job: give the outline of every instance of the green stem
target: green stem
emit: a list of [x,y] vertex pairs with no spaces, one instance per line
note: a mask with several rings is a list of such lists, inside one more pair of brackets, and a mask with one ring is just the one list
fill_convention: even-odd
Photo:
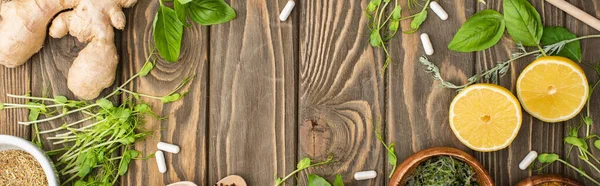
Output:
[[539,52],[540,50],[543,56],[547,56],[547,55],[543,48],[539,45],[537,45],[537,47],[539,50]]
[[120,89],[122,88],[118,89],[126,93],[128,93],[134,95],[138,95],[144,97],[160,100],[162,100],[162,98],[160,97],[153,96],[140,93],[138,93],[125,89]]
[[561,159],[557,159],[558,162],[559,160],[559,162],[564,164],[573,169],[581,175],[583,176],[594,183],[594,184],[599,185],[600,185],[600,182],[597,181],[591,177],[583,171],[576,167]]
[[56,100],[48,98],[34,97],[30,96],[20,95],[7,94],[8,97],[14,98],[27,99],[34,100],[47,101],[56,102]]
[[329,158],[328,160],[321,162],[316,163],[308,166],[308,167],[301,169],[294,170],[294,171],[289,174],[280,181],[282,182],[276,185],[277,186],[281,185],[281,183],[283,183],[288,179],[297,173],[303,170],[307,169],[311,167],[327,164],[331,162],[332,160],[332,158]]
[[90,117],[86,118],[85,118],[75,122],[52,129],[39,132],[41,133],[39,134],[52,133],[50,132],[55,132],[66,129],[68,127],[70,127],[89,120],[93,119],[101,114],[97,114]]
[[27,125],[49,121],[63,117],[70,114],[78,112],[84,110],[92,108],[98,105],[96,104],[93,104],[74,110],[63,113],[59,115],[47,118],[40,120],[25,122],[20,122],[19,120],[18,124]]

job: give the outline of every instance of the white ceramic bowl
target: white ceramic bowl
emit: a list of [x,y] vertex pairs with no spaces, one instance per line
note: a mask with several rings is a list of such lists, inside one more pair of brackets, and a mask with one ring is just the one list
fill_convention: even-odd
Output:
[[56,170],[52,162],[48,156],[40,149],[31,142],[21,138],[13,136],[7,135],[0,135],[0,151],[7,150],[11,150],[15,149],[22,150],[32,155],[40,164],[48,180],[49,186],[56,186],[60,185],[59,183],[58,174],[56,174]]

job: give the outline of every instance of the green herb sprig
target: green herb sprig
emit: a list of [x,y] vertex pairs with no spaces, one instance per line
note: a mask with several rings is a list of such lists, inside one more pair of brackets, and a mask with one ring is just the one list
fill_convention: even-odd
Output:
[[[294,176],[298,173],[311,167],[312,167],[329,164],[333,161],[333,156],[330,156],[327,160],[320,162],[314,163],[313,164],[311,159],[307,157],[304,158],[299,161],[295,170],[286,176],[282,178],[281,177],[277,177],[275,181],[275,186],[278,186],[283,184],[284,183],[290,178]],[[323,178],[317,175],[313,174],[309,174],[308,177],[308,181],[307,179],[308,186],[330,186],[332,185]],[[342,177],[339,173],[335,179],[333,183],[333,186],[344,186],[343,182]]]
[[179,58],[184,27],[188,27],[191,25],[187,23],[187,18],[198,24],[208,26],[228,22],[236,17],[236,12],[223,0],[173,0],[173,9],[163,4],[163,0],[159,0],[160,5],[156,14],[153,26],[155,44],[161,57],[170,62],[176,62]]
[[457,160],[449,156],[438,156],[429,159],[418,166],[414,172],[407,179],[405,186],[414,186],[437,185],[454,185],[473,186],[478,185],[476,178],[476,173],[472,167],[465,163],[459,160]]
[[[426,1],[421,10],[417,13],[406,17],[402,17],[402,8],[398,1],[399,0],[394,0],[393,5],[391,0],[371,0],[368,4],[365,13],[368,19],[369,19],[368,24],[370,31],[369,38],[369,42],[372,47],[382,48],[386,55],[386,60],[381,70],[382,74],[384,74],[387,67],[392,60],[389,52],[385,44],[394,37],[400,29],[400,21],[410,19],[412,19],[410,26],[411,29],[402,32],[409,34],[415,33],[420,27],[427,17],[427,11],[430,0]],[[410,8],[414,5],[419,3],[417,2],[421,0],[407,0]],[[393,7],[390,13],[386,14],[388,7]]]
[[376,129],[375,133],[377,138],[387,151],[387,156],[388,164],[392,166],[392,171],[391,171],[389,176],[387,177],[391,178],[391,177],[395,171],[398,163],[397,156],[395,150],[395,143],[390,143],[388,146],[385,142],[385,141],[382,136],[382,131],[381,133],[380,129]]
[[[59,176],[69,178],[61,183],[66,184],[72,183],[77,186],[90,185],[113,185],[119,180],[118,178],[126,173],[131,159],[146,159],[141,157],[140,152],[132,149],[132,145],[136,142],[143,139],[152,133],[143,129],[144,116],[148,115],[158,117],[150,108],[148,104],[140,103],[139,97],[143,96],[159,100],[164,103],[176,101],[186,93],[176,93],[182,86],[177,87],[175,91],[163,97],[158,97],[141,94],[125,89],[124,86],[136,78],[147,76],[154,66],[154,62],[148,60],[140,71],[107,96],[94,102],[70,100],[63,96],[55,96],[51,98],[8,94],[9,97],[28,100],[27,104],[0,103],[0,110],[7,109],[19,109],[24,108],[29,109],[28,122],[21,121],[17,123],[24,125],[33,125],[35,134],[34,143],[42,148],[40,134],[55,134],[47,138],[55,145],[64,144],[63,148],[51,150],[46,152],[49,156],[58,156],[56,165],[59,169]],[[82,114],[86,118],[70,123],[66,123],[58,127],[42,131],[38,130],[37,125],[61,118],[76,113]],[[128,93],[133,95],[126,100],[120,105],[115,105],[107,99],[122,93]],[[153,58],[151,53],[148,59]],[[117,154],[123,150],[120,156]]]

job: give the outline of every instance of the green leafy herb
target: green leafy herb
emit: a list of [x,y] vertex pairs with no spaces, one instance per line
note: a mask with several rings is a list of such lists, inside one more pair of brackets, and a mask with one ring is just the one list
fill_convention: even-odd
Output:
[[381,134],[380,129],[377,129],[375,132],[377,138],[380,142],[385,147],[387,151],[387,155],[388,163],[392,166],[392,170],[390,173],[389,177],[391,178],[391,177],[395,170],[397,165],[397,156],[395,150],[395,145],[396,144],[392,143],[389,145],[386,144]]
[[600,150],[600,140],[595,140],[594,142],[594,146],[598,149]]
[[[568,40],[576,38],[576,35],[570,32],[566,28],[558,27],[544,27],[544,31],[541,40],[541,44],[545,46],[554,44]],[[566,57],[578,62],[581,62],[582,58],[582,51],[580,41],[575,41],[567,44],[562,45],[558,45],[562,47],[556,49],[556,51],[552,51],[552,53],[556,53],[556,55]],[[551,54],[549,51],[549,55]]]
[[[280,177],[276,177],[275,182],[275,186],[278,186],[284,183],[288,179],[300,172],[311,167],[313,167],[327,164],[331,163],[333,159],[333,156],[330,156],[329,159],[328,159],[324,161],[311,164],[311,159],[307,157],[304,158],[300,160],[296,167],[298,168],[286,176],[282,178]],[[316,175],[315,176],[314,174],[313,179],[318,179]],[[320,183],[320,181],[313,181],[316,183]],[[310,183],[310,179],[309,177],[309,181]]]
[[[55,145],[64,144],[64,148],[47,151],[47,155],[57,155],[56,165],[60,177],[68,178],[62,184],[87,185],[115,185],[119,178],[126,173],[130,161],[139,156],[140,152],[130,149],[135,142],[151,134],[142,128],[145,115],[156,116],[147,104],[140,103],[129,97],[120,105],[116,105],[109,101],[111,97],[123,92],[161,100],[161,98],[133,92],[122,88],[142,73],[147,73],[149,64],[145,64],[143,69],[107,96],[94,102],[70,100],[63,96],[55,96],[54,98],[36,97],[28,95],[15,95],[7,94],[8,97],[28,100],[27,104],[20,104],[6,103],[6,109],[14,109],[25,108],[30,110],[29,121],[19,121],[18,123],[24,125],[33,125],[35,134],[33,138],[36,145],[41,146],[40,134],[55,134],[47,138]],[[66,123],[61,126],[42,131],[38,130],[37,125],[61,118],[74,113],[83,114],[86,118],[70,123]],[[121,156],[117,155],[120,150],[124,150]]]
[[202,25],[212,25],[227,22],[235,18],[237,13],[223,0],[174,0],[173,9],[164,5],[162,0],[158,0],[160,4],[153,25],[155,44],[161,57],[170,62],[175,62],[178,60],[181,50],[181,43],[183,35],[183,30],[184,26],[188,27],[190,26],[187,22],[187,18],[188,16],[195,22]]
[[559,159],[559,156],[556,154],[540,154],[538,157],[538,161],[542,163],[551,163]]
[[420,164],[406,180],[406,186],[442,185],[453,185],[474,186],[478,185],[477,180],[476,173],[472,167],[465,163],[450,156],[436,156]]
[[506,23],[506,27],[510,35],[515,41],[520,43],[525,46],[538,46],[543,33],[543,28],[541,18],[539,14],[533,6],[526,0],[504,0],[503,3],[504,14],[504,18]]
[[204,25],[211,25],[223,23],[230,21],[236,17],[236,13],[227,3],[222,0],[194,0],[190,2],[188,8],[186,9],[188,14],[193,21],[199,24]]
[[[411,29],[403,33],[415,33],[427,18],[427,11],[430,0],[427,0],[420,12],[406,17],[402,17],[402,7],[399,5],[398,0],[395,0],[393,4],[391,0],[370,0],[365,11],[368,21],[368,25],[370,30],[369,38],[369,42],[372,47],[382,48],[386,55],[386,59],[381,71],[383,75],[387,67],[392,60],[389,52],[387,49],[386,43],[395,36],[400,28],[400,24],[401,20],[412,19],[410,27]],[[421,0],[408,0],[409,4],[419,4],[416,2]],[[388,9],[394,7],[391,11]]]
[[158,10],[155,21],[154,28],[154,38],[156,46],[160,55],[166,60],[170,62],[176,62],[179,57],[182,38],[183,30],[183,23],[179,19],[177,13],[172,9],[163,5],[161,5]]
[[333,186],[344,186],[343,180],[341,175],[339,173],[338,175],[337,173],[336,178],[333,183]]
[[323,178],[317,175],[313,174],[309,174],[308,177],[308,182],[307,180],[308,186],[330,186],[332,185]]
[[458,31],[448,46],[450,50],[461,52],[469,52],[480,51],[491,47],[497,43],[501,39],[505,29],[505,23],[502,15],[496,11],[491,9],[478,12],[469,18]]

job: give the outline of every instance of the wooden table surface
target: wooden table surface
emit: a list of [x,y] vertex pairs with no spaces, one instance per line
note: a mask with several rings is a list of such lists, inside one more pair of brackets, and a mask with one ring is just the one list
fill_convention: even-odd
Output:
[[[577,120],[554,124],[544,123],[524,113],[523,125],[515,141],[506,149],[489,153],[475,152],[462,145],[453,134],[448,124],[448,107],[456,91],[440,88],[417,60],[424,53],[419,40],[419,33],[429,33],[437,52],[429,58],[441,67],[444,78],[456,83],[464,83],[468,77],[508,58],[515,45],[506,35],[496,47],[477,53],[452,53],[446,47],[454,34],[465,20],[477,11],[489,8],[501,11],[502,0],[490,0],[484,5],[473,0],[439,0],[451,17],[443,22],[431,12],[428,19],[415,35],[398,34],[388,45],[394,60],[385,76],[379,72],[385,57],[381,50],[372,48],[368,43],[368,29],[363,11],[368,0],[299,0],[289,20],[281,23],[277,17],[288,0],[239,0],[228,1],[237,12],[237,18],[228,23],[207,27],[195,25],[185,30],[182,54],[178,63],[160,61],[150,76],[135,80],[128,88],[151,95],[166,95],[186,77],[196,77],[183,89],[190,92],[180,101],[165,105],[153,100],[147,100],[155,111],[168,118],[161,121],[150,119],[146,127],[155,131],[153,136],[135,146],[147,155],[157,150],[155,146],[159,140],[180,145],[183,151],[175,155],[167,153],[168,173],[160,174],[153,159],[133,162],[128,175],[122,179],[121,185],[161,185],[187,179],[201,185],[211,185],[227,175],[236,174],[245,178],[250,185],[273,185],[275,175],[283,176],[294,170],[298,160],[306,156],[322,161],[332,153],[335,163],[311,169],[307,173],[316,173],[332,180],[337,173],[342,174],[347,185],[386,185],[391,168],[387,163],[386,151],[376,139],[374,131],[381,117],[386,142],[395,142],[400,162],[419,150],[431,147],[444,146],[459,148],[475,156],[487,168],[497,185],[511,185],[536,173],[519,170],[518,163],[529,151],[552,152],[565,156],[568,149],[562,142],[569,126],[576,124]],[[47,38],[43,49],[24,65],[13,69],[0,67],[0,101],[19,101],[8,98],[4,94],[64,95],[74,98],[66,86],[66,76],[71,62],[85,45],[70,36],[62,39]],[[141,68],[152,47],[152,23],[158,4],[158,0],[140,0],[135,7],[126,10],[128,24],[125,30],[117,34],[117,46],[120,50],[121,63],[115,84],[118,85]],[[599,33],[542,0],[529,0],[540,13],[546,26],[563,26],[580,36]],[[0,133],[30,138],[32,129],[15,124],[26,119],[27,110],[0,111]],[[514,63],[507,75],[501,79],[501,84],[514,92],[516,76],[531,61],[531,57]],[[600,40],[586,40],[582,42],[585,61],[597,63]],[[568,0],[594,16],[600,17],[600,3],[594,0]],[[369,181],[356,181],[351,177],[356,171],[374,170],[379,173],[377,178]],[[576,173],[555,163],[544,172],[562,174],[583,181]],[[44,128],[61,125],[65,120],[40,125]],[[589,79],[594,81],[599,78],[587,69]],[[306,174],[300,174],[300,185],[305,185]],[[596,95],[592,103],[597,109],[600,100]],[[571,160],[577,165],[581,164],[573,154]],[[75,121],[79,116],[72,116],[66,121]],[[600,118],[596,108],[593,116]]]

